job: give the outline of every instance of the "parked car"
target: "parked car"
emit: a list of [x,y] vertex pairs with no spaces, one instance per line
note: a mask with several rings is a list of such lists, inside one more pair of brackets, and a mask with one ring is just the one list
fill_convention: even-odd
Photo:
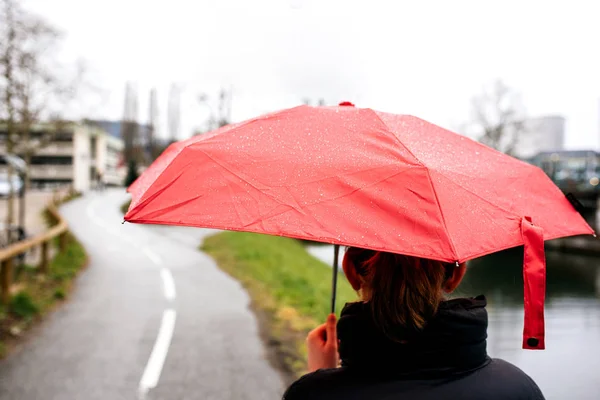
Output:
[[[0,176],[0,197],[8,197],[10,191],[10,187],[7,173]],[[12,190],[13,194],[18,195],[22,192],[23,188],[23,182],[20,177],[16,175],[12,175]]]

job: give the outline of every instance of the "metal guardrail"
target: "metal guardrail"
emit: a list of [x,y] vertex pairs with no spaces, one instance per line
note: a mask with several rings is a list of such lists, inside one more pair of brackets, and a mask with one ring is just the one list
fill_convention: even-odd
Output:
[[48,210],[58,223],[47,231],[30,238],[20,241],[0,250],[0,300],[3,304],[7,304],[10,300],[10,292],[13,279],[14,265],[15,257],[28,251],[40,245],[41,251],[41,260],[39,266],[40,273],[45,274],[49,273],[50,253],[50,242],[58,237],[60,250],[62,251],[66,250],[68,226],[66,222],[60,215],[56,207],[59,201],[56,195],[48,206]]

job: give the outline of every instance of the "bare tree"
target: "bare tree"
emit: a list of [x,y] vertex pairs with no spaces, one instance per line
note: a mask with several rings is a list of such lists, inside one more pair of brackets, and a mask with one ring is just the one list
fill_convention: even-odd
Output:
[[[302,103],[305,105],[313,105],[313,102],[310,97],[305,97],[302,99]],[[326,104],[325,99],[323,98],[318,98],[320,99],[316,100],[314,104],[317,106],[325,106]]]
[[217,124],[218,127],[222,127],[229,124],[231,121],[231,112],[232,92],[225,89],[221,88],[219,95],[218,105]]
[[[0,118],[6,127],[5,146],[6,154],[16,154],[22,156],[28,166],[34,154],[50,142],[55,133],[64,127],[64,121],[59,117],[52,114],[52,105],[63,104],[73,97],[82,71],[74,74],[76,78],[61,76],[63,69],[56,67],[56,46],[59,42],[60,36],[59,32],[45,21],[22,8],[18,0],[0,0],[0,89],[3,95],[0,104]],[[7,218],[7,227],[13,223],[14,215],[14,197],[11,189],[8,197]],[[49,124],[47,129],[34,136],[31,135],[34,125],[43,119],[52,120],[56,124]],[[12,182],[13,169],[8,165],[8,181]],[[26,188],[30,185],[27,171],[24,182]]]
[[514,155],[520,137],[526,133],[525,124],[525,113],[524,108],[521,103],[519,94],[499,80],[492,85],[491,89],[484,90],[483,93],[473,99],[474,128],[480,142],[509,155]]
[[206,106],[209,110],[209,114],[204,131],[208,132],[222,127],[231,123],[231,111],[232,107],[233,91],[232,89],[228,90],[224,88],[221,88],[216,97],[216,107],[212,105],[211,97],[206,93],[201,93],[198,98],[199,103]]
[[[7,154],[11,154],[13,150],[16,133],[16,109],[13,99],[15,89],[13,83],[15,71],[14,65],[17,36],[17,31],[15,21],[16,8],[13,2],[8,0],[3,0],[0,18],[2,29],[2,35],[5,39],[0,42],[2,58],[1,57],[2,75],[3,79],[2,83],[3,97],[4,103],[2,106],[3,116],[6,122],[6,133],[5,146]],[[7,237],[10,237],[10,227],[13,223],[14,209],[12,178],[14,172],[12,167],[9,163],[7,166],[7,178],[9,186],[6,227],[7,225]]]

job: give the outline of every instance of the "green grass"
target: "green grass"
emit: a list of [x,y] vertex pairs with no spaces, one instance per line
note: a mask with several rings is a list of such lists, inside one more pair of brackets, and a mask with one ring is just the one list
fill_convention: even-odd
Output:
[[28,292],[24,291],[19,293],[12,297],[9,306],[10,311],[17,317],[23,319],[29,319],[38,314],[39,308]]
[[121,213],[125,215],[127,212],[131,203],[131,200],[128,200],[120,206]]
[[[276,351],[285,368],[295,376],[303,374],[306,369],[306,350],[304,344],[307,332],[324,322],[330,311],[331,285],[331,268],[307,253],[301,242],[287,238],[237,232],[224,232],[206,239],[202,249],[213,257],[222,269],[243,284],[252,298],[253,306],[258,312],[264,314],[266,320],[264,326],[269,343],[278,347]],[[341,273],[338,282],[338,313],[345,302],[356,300],[357,296]]]

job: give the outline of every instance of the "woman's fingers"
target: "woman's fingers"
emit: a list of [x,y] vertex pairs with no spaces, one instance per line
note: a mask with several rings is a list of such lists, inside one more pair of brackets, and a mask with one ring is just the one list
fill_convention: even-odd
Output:
[[337,340],[336,317],[333,313],[328,316],[325,326],[326,326],[326,330],[327,336],[326,341],[328,344],[337,345]]
[[336,318],[334,314],[328,316],[326,323],[319,326],[312,330],[308,335],[307,340],[308,362],[308,368],[310,372],[323,368],[333,368],[337,367],[338,363],[336,324]]
[[326,341],[326,324],[322,324],[317,327],[311,331],[308,335],[307,340],[313,342],[319,342],[324,344]]

